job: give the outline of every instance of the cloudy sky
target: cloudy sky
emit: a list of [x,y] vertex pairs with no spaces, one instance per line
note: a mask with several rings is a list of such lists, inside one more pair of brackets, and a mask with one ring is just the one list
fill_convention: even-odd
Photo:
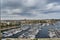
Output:
[[0,13],[1,15],[0,16],[2,20],[15,20],[28,19],[60,19],[60,0],[0,0],[0,5],[1,3],[0,7],[1,11],[0,9]]

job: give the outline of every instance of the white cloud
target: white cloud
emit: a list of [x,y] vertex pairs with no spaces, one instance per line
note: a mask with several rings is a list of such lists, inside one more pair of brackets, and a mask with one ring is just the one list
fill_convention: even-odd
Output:
[[14,9],[10,11],[12,11],[12,13],[22,13],[24,11],[21,9]]
[[55,3],[51,3],[47,4],[46,8],[49,9],[51,9],[55,7],[58,3],[54,2]]
[[36,10],[30,10],[26,13],[29,13],[35,15],[40,14],[40,11]]
[[41,6],[46,3],[47,0],[22,0],[22,5],[26,7],[29,7],[38,6],[36,5]]
[[36,5],[38,1],[36,0],[22,0],[22,4],[27,7],[35,6]]
[[55,3],[51,3],[47,4],[46,9],[51,11],[55,11],[60,10],[60,5],[58,3],[54,2]]
[[18,13],[22,13],[23,12],[22,8],[18,8],[16,9],[3,9],[1,10],[1,14],[9,14]]
[[55,7],[51,9],[53,10],[58,11],[60,11],[60,5],[55,5],[57,6],[53,6]]

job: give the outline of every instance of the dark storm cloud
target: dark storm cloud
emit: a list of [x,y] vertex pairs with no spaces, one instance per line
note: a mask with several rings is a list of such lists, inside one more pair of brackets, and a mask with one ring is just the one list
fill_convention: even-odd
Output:
[[30,13],[17,13],[19,14],[15,13],[11,15],[19,15],[29,17],[31,17],[36,16]]
[[3,2],[2,0],[1,6],[2,4],[2,9],[5,8],[13,8],[11,9],[16,8],[17,8],[21,7],[21,3],[17,0],[18,1],[12,1],[4,0]]
[[51,3],[55,2],[60,3],[60,0],[48,0],[49,3]]
[[43,12],[44,14],[55,13],[60,13],[60,11],[47,11]]

